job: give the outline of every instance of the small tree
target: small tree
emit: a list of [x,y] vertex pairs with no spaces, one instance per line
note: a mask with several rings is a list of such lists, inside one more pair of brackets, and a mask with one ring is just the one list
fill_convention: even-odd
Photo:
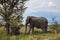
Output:
[[53,16],[52,21],[52,23],[53,29],[57,29],[58,25],[58,23],[55,16],[54,18]]
[[54,18],[53,16],[52,21],[52,27],[51,27],[53,30],[53,32],[54,30],[56,35],[58,27],[58,23],[55,16]]
[[16,25],[17,26],[22,23],[23,15],[24,12],[26,8],[24,5],[26,3],[24,2],[28,0],[0,0],[0,5],[3,7],[0,7],[0,14],[4,19],[2,20],[5,20],[6,24],[5,23],[6,31],[9,35],[9,31],[11,31],[9,29],[11,25],[14,26]]

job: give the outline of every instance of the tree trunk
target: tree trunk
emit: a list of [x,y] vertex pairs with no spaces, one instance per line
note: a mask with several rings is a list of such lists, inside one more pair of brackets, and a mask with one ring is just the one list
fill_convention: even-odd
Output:
[[10,32],[10,28],[9,30],[10,26],[9,28],[10,24],[8,21],[9,21],[7,14],[6,16],[5,14],[5,20],[6,22],[5,26],[7,34],[11,33]]
[[9,34],[10,33],[10,29],[9,28],[10,24],[8,23],[7,22],[5,26],[7,34]]

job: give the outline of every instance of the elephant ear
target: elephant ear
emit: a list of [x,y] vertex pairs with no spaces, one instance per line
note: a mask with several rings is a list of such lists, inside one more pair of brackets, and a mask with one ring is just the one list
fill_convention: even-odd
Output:
[[30,23],[31,19],[31,16],[28,16],[26,20],[26,22]]

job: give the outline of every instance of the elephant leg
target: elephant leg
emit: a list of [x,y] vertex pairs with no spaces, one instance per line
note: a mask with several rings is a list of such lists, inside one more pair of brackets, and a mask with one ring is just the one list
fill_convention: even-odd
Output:
[[31,28],[30,26],[28,34],[29,32],[30,34]]
[[30,33],[31,29],[33,34],[34,31],[34,27],[33,24],[30,24],[30,28],[28,33]]
[[47,25],[45,23],[42,27],[43,32],[46,33],[47,31]]
[[46,27],[45,32],[47,32],[47,28]]
[[45,34],[47,32],[47,28],[44,28],[42,29]]
[[34,27],[32,27],[32,33],[34,33]]
[[45,28],[42,28],[42,30],[45,34]]
[[47,26],[45,26],[45,32],[47,32]]

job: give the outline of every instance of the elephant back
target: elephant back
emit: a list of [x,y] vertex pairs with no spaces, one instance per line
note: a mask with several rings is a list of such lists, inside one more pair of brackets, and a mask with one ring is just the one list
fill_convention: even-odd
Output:
[[38,28],[39,28],[43,25],[47,25],[48,24],[48,20],[44,17],[32,17],[31,19],[31,23],[33,23],[33,25],[37,27]]
[[42,22],[46,23],[44,22],[48,23],[48,20],[44,17],[33,17],[35,16],[31,17],[32,22],[36,22],[41,23],[39,22],[43,23]]

